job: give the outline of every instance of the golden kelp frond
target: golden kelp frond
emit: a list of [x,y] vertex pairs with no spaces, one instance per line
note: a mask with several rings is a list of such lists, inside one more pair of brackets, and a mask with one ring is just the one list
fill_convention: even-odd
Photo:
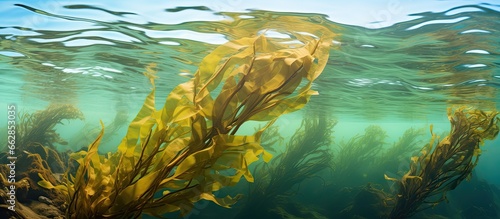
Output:
[[473,169],[477,164],[480,153],[480,144],[485,139],[493,139],[498,135],[499,127],[499,119],[496,117],[498,112],[484,112],[480,110],[467,110],[464,108],[460,108],[452,112],[449,110],[448,115],[451,125],[451,130],[448,136],[435,144],[437,137],[433,134],[431,142],[422,149],[422,154],[418,157],[413,157],[410,165],[410,169],[397,183],[399,190],[396,198],[396,203],[390,215],[391,218],[407,218],[419,211],[433,206],[446,199],[445,193],[456,188],[463,180],[470,176]]
[[334,177],[334,183],[341,187],[348,186],[358,186],[364,184],[363,178],[368,172],[370,167],[375,161],[384,145],[386,136],[387,138],[386,132],[379,126],[371,125],[366,128],[364,134],[355,136],[348,141],[340,143],[340,148],[333,161]]
[[281,209],[277,204],[279,198],[284,196],[291,190],[293,186],[316,175],[320,171],[329,167],[332,159],[332,155],[328,149],[332,140],[333,127],[336,125],[337,121],[323,115],[319,116],[315,114],[307,114],[303,120],[301,126],[293,135],[287,145],[286,151],[271,161],[269,165],[262,166],[256,170],[258,180],[251,187],[249,197],[245,202],[244,207],[236,218],[265,218],[270,216],[265,214],[274,208]]
[[[97,154],[97,148],[103,133],[84,151],[73,154],[72,158],[80,164],[75,176],[67,180],[67,190],[70,198],[67,214],[68,218],[83,217],[91,218],[112,217],[135,218],[145,213],[157,216],[172,212],[179,212],[185,216],[192,208],[194,203],[202,199],[208,200],[227,208],[237,200],[229,197],[219,198],[214,196],[213,192],[227,186],[235,185],[244,176],[249,182],[254,180],[247,166],[258,160],[261,154],[267,162],[271,157],[260,145],[261,136],[267,126],[248,136],[236,135],[238,128],[249,120],[272,121],[282,114],[294,111],[301,108],[315,92],[310,90],[312,81],[319,75],[324,67],[317,63],[326,63],[330,41],[316,40],[305,42],[302,48],[288,48],[286,44],[275,43],[262,36],[253,38],[246,38],[226,43],[215,50],[204,59],[193,79],[176,87],[167,97],[164,107],[158,111],[154,108],[155,102],[155,89],[148,95],[142,108],[130,125],[126,135],[115,153],[104,156]],[[150,77],[152,84],[154,78],[150,73]]]
[[[222,133],[227,133],[231,128],[233,135],[246,120],[254,120],[265,121],[273,119],[282,114],[294,111],[304,106],[310,96],[317,93],[310,90],[312,82],[322,71],[326,63],[322,57],[327,57],[330,43],[323,40],[311,40],[302,47],[294,49],[284,48],[286,44],[273,43],[262,36],[255,38],[245,38],[228,43],[218,48],[204,59],[195,77],[194,84],[194,92],[179,87],[183,94],[188,96],[175,102],[193,100],[194,107],[201,111],[201,115],[212,120],[213,130]],[[213,99],[214,91],[222,89],[217,98]],[[300,88],[301,82],[305,79],[309,82]],[[193,109],[180,110],[188,114],[194,110]],[[224,57],[225,54],[234,54],[230,58]],[[315,64],[315,60],[322,64]]]
[[51,104],[44,110],[38,111],[32,114],[22,114],[19,119],[20,120],[18,128],[18,139],[17,141],[18,149],[22,150],[30,144],[33,143],[38,143],[42,145],[52,147],[54,143],[67,144],[67,142],[60,138],[59,134],[54,129],[56,125],[61,123],[62,120],[79,119],[83,119],[83,115],[75,106],[68,104]]

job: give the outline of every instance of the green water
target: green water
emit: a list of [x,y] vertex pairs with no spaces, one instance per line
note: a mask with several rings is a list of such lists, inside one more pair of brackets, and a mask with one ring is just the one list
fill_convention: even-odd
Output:
[[[66,122],[57,126],[60,133],[69,142],[69,146],[58,146],[58,150],[81,148],[79,137],[92,138],[100,127],[99,120],[110,125],[119,113],[124,123],[109,134],[107,143],[101,146],[102,151],[114,151],[126,131],[126,126],[138,112],[151,88],[149,81],[143,74],[147,65],[156,62],[158,72],[156,82],[157,109],[162,106],[166,97],[174,87],[192,78],[201,60],[220,44],[251,34],[292,40],[296,37],[286,29],[280,18],[289,17],[310,25],[320,25],[337,34],[332,45],[327,66],[312,88],[320,93],[308,102],[307,110],[330,115],[338,121],[333,134],[334,142],[339,142],[361,133],[371,124],[380,125],[387,133],[386,146],[390,147],[409,127],[424,128],[426,136],[430,139],[429,126],[434,123],[434,133],[449,131],[447,108],[465,105],[485,110],[500,109],[500,32],[500,14],[498,5],[488,4],[453,6],[440,10],[422,7],[403,21],[378,26],[377,20],[365,26],[350,24],[344,20],[337,22],[321,12],[286,10],[273,11],[265,6],[244,8],[246,10],[230,10],[238,1],[219,3],[184,5],[179,2],[173,3],[178,5],[155,6],[156,1],[135,12],[133,4],[89,3],[72,3],[53,1],[31,3],[7,1],[1,2],[0,39],[0,78],[1,90],[0,122],[5,125],[8,104],[16,104],[21,112],[32,112],[43,109],[51,103],[70,103],[78,107],[84,114],[86,120]],[[486,142],[477,170],[478,176],[500,187],[499,159],[499,140]],[[281,117],[276,123],[285,139],[289,139],[300,124],[303,115],[301,111]],[[229,210],[202,203],[196,212],[211,211],[191,215],[197,218],[217,214],[235,215]],[[342,11],[329,3],[318,1],[316,6]],[[400,7],[412,7],[411,4],[398,3]],[[278,154],[285,149],[281,144],[278,148]],[[304,196],[305,201],[315,197]]]

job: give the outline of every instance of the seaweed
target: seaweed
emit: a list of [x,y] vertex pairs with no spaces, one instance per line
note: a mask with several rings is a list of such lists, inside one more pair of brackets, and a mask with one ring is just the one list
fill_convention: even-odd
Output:
[[263,133],[262,134],[260,143],[265,150],[269,152],[277,153],[276,148],[275,150],[276,145],[280,145],[284,143],[284,139],[280,134],[280,130],[278,126],[276,126],[272,125],[272,126],[267,127]]
[[[263,165],[255,170],[257,179],[255,183],[251,185],[248,199],[247,199],[243,208],[239,213],[238,218],[261,218],[265,215],[271,212],[289,215],[285,210],[287,205],[294,205],[286,197],[290,196],[288,193],[294,186],[317,175],[322,170],[330,167],[332,156],[328,148],[332,141],[332,129],[338,122],[324,115],[306,114],[299,129],[293,135],[286,147],[286,151],[275,158],[267,165]],[[282,200],[288,200],[287,202]]]
[[[14,185],[16,189],[16,199],[21,203],[33,203],[41,197],[49,198],[54,204],[64,210],[64,194],[57,191],[53,191],[39,186],[37,182],[43,179],[54,184],[58,183],[57,174],[64,173],[67,168],[68,164],[63,161],[66,159],[60,159],[65,155],[58,152],[55,148],[54,144],[66,144],[67,142],[63,140],[55,130],[55,126],[66,119],[83,119],[83,115],[78,109],[71,105],[67,104],[51,104],[46,109],[38,111],[34,113],[24,113],[19,116],[19,123],[16,138],[17,142],[16,147],[17,152],[15,169],[16,173],[15,182],[7,180],[4,176],[9,175],[10,168],[6,165],[0,165],[1,176],[0,181],[0,187],[2,188]],[[0,154],[0,160],[7,160],[7,154],[4,152]],[[28,218],[22,213],[14,215],[23,218]],[[28,211],[26,206],[18,209],[23,209],[23,212]],[[7,194],[1,194],[2,197]]]
[[[327,187],[317,191],[311,196],[314,197],[313,201],[319,205],[324,206],[327,215],[332,218],[355,218],[359,217],[368,218],[382,218],[388,215],[391,209],[388,206],[392,203],[390,199],[390,194],[385,192],[386,187],[382,186],[386,182],[383,176],[386,171],[392,172],[397,171],[401,159],[405,158],[417,147],[422,130],[411,128],[405,131],[398,141],[393,143],[392,147],[384,150],[386,133],[381,127],[373,125],[367,127],[364,134],[355,136],[348,140],[340,143],[340,151],[336,154],[333,160],[333,171]],[[324,203],[337,203],[334,205]]]
[[371,170],[368,178],[373,179],[378,183],[382,183],[385,181],[384,177],[384,173],[389,174],[399,174],[402,176],[406,170],[406,163],[407,158],[418,152],[420,148],[423,141],[424,129],[408,128],[403,134],[398,140],[399,141],[393,143],[393,145],[378,156],[371,168]]
[[486,112],[475,109],[468,110],[463,107],[457,109],[453,112],[449,108],[448,115],[451,125],[451,130],[447,137],[436,143],[438,138],[431,130],[432,138],[429,144],[422,149],[420,156],[411,157],[410,170],[399,180],[385,176],[389,180],[395,181],[398,191],[395,197],[395,204],[389,216],[391,218],[407,218],[418,212],[434,206],[442,201],[446,200],[446,192],[455,189],[462,181],[470,176],[472,171],[478,162],[481,151],[480,147],[483,143],[485,139],[493,139],[498,135],[499,129],[499,119],[496,117],[498,112]]
[[19,125],[17,130],[18,138],[17,144],[19,150],[23,150],[31,144],[36,143],[53,148],[55,144],[67,145],[68,143],[62,139],[56,131],[55,126],[62,123],[63,120],[67,120],[78,119],[83,120],[84,118],[82,113],[75,106],[68,104],[51,104],[45,109],[31,114],[25,113],[19,116]]
[[[408,128],[403,134],[398,140],[398,141],[394,143],[392,147],[388,148],[386,152],[381,155],[382,159],[378,159],[385,162],[394,160],[399,162],[401,158],[405,158],[419,149],[419,146],[422,141],[421,137],[423,136],[424,132],[423,128],[418,129],[414,128]],[[391,165],[382,165],[385,166],[393,166]]]
[[231,41],[217,48],[205,57],[193,79],[176,87],[167,97],[164,107],[159,110],[155,109],[154,69],[149,68],[147,75],[153,85],[153,90],[147,97],[142,108],[130,125],[126,134],[116,152],[100,156],[97,151],[105,129],[103,127],[97,139],[85,150],[75,153],[70,156],[80,164],[75,175],[66,176],[64,184],[55,185],[45,180],[38,183],[47,188],[53,188],[66,194],[68,206],[66,213],[67,218],[137,218],[143,213],[159,217],[168,213],[178,212],[181,216],[187,214],[196,202],[203,199],[211,201],[223,207],[230,207],[240,196],[217,198],[213,193],[224,187],[235,185],[243,177],[251,183],[254,179],[247,166],[262,157],[268,162],[272,156],[260,146],[261,135],[267,126],[250,135],[238,135],[237,131],[247,120],[270,121],[269,126],[278,116],[301,109],[316,92],[311,90],[312,82],[319,76],[327,62],[331,39],[310,39],[299,48],[289,48],[287,44],[276,43],[262,36]]
[[320,171],[331,166],[330,163],[333,158],[332,154],[328,148],[332,141],[332,129],[337,124],[336,120],[331,119],[324,115],[318,116],[306,116],[302,122],[301,126],[292,137],[287,145],[286,151],[282,154],[277,156],[272,163],[273,167],[266,171],[266,175],[270,178],[269,182],[264,193],[269,195],[276,194],[283,194],[293,186],[306,179],[313,177]]
[[340,188],[347,186],[358,186],[368,182],[368,173],[370,165],[374,164],[374,163],[383,147],[386,136],[386,132],[379,126],[371,125],[366,128],[364,135],[357,135],[346,141],[341,141],[339,150],[335,155],[333,162],[333,170],[334,178],[333,183]]
[[369,183],[368,184],[359,188],[352,192],[357,194],[352,195],[352,202],[346,207],[337,214],[336,214],[334,218],[385,218],[385,217],[390,209],[388,205],[389,196],[383,190],[376,188],[380,186]]
[[279,196],[274,199],[275,201],[275,207],[269,211],[270,215],[271,216],[267,218],[277,218],[300,219],[326,219],[329,218],[320,213],[318,208],[317,210],[315,206],[306,206],[302,204],[295,202],[290,201],[289,196]]

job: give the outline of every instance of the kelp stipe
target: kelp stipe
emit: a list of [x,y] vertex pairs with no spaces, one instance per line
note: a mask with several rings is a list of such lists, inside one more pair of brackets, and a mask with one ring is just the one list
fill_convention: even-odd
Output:
[[[154,108],[155,98],[155,89],[149,94],[142,108],[130,125],[126,135],[115,153],[110,153],[106,156],[99,155],[97,151],[104,129],[96,140],[88,147],[88,151],[82,151],[71,155],[80,165],[74,177],[70,175],[65,185],[54,186],[44,181],[39,183],[67,193],[68,201],[67,218],[136,218],[145,213],[160,217],[166,213],[177,212],[184,216],[191,210],[195,202],[203,199],[212,201],[221,206],[228,207],[235,202],[237,198],[226,197],[222,198],[215,197],[213,192],[225,187],[235,185],[243,176],[249,181],[253,181],[253,177],[247,167],[262,155],[267,162],[272,157],[260,146],[260,137],[266,126],[252,135],[245,136],[237,135],[237,131],[247,120],[272,121],[282,114],[292,112],[303,107],[315,92],[310,89],[313,81],[322,71],[326,64],[332,39],[311,39],[298,48],[290,48],[288,44],[274,42],[263,36],[252,38],[245,38],[229,42],[217,48],[204,59],[193,79],[176,87],[167,98],[164,107],[158,111]],[[154,77],[150,76],[151,82],[154,83]]]
[[413,215],[417,212],[433,206],[446,199],[446,192],[455,189],[462,181],[470,176],[473,169],[476,165],[481,151],[480,146],[485,139],[493,139],[498,135],[499,129],[499,119],[496,117],[498,112],[484,112],[480,110],[467,110],[464,108],[459,108],[452,113],[449,109],[448,116],[451,123],[451,130],[448,136],[438,143],[434,143],[438,137],[432,133],[432,125],[431,128],[432,139],[428,145],[423,148],[420,156],[411,158],[410,170],[399,180],[386,176],[386,179],[395,181],[399,189],[395,199],[395,205],[390,214],[390,218],[407,218]]

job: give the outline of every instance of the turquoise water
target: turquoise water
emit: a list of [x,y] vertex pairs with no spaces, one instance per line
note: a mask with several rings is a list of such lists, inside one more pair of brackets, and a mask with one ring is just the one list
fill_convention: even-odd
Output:
[[[293,40],[296,36],[286,28],[299,21],[304,25],[321,26],[336,34],[333,41],[327,66],[321,75],[313,84],[313,89],[320,93],[308,102],[307,111],[330,115],[338,121],[333,130],[334,148],[342,141],[362,133],[370,125],[379,125],[387,134],[384,147],[389,147],[410,127],[423,128],[425,143],[430,139],[429,126],[433,124],[435,133],[442,133],[450,129],[446,108],[464,105],[488,111],[500,108],[500,47],[500,6],[493,1],[486,2],[464,1],[424,1],[418,4],[396,1],[379,1],[356,3],[341,3],[325,1],[311,1],[306,5],[293,1],[251,1],[226,0],[208,3],[201,1],[154,1],[113,3],[96,1],[77,2],[55,1],[0,1],[0,70],[2,105],[16,104],[21,112],[32,112],[43,109],[51,103],[71,103],[83,112],[86,120],[77,120],[58,125],[57,130],[70,145],[55,145],[61,151],[69,147],[74,151],[86,144],[99,132],[99,120],[112,127],[106,135],[107,140],[100,148],[101,152],[114,151],[126,132],[126,127],[140,109],[151,88],[149,80],[142,74],[150,63],[157,63],[156,96],[156,108],[163,107],[163,101],[175,86],[192,78],[201,60],[219,45],[235,39],[262,34],[270,38]],[[500,173],[498,169],[500,152],[498,140],[486,142],[476,170],[477,177],[500,187]],[[304,113],[300,111],[282,117],[276,123],[284,139],[289,139],[300,125]],[[217,214],[236,215],[234,211],[203,204],[192,217],[203,218]],[[280,144],[275,155],[282,153],[286,148]],[[7,108],[2,106],[0,114],[7,115]],[[6,115],[0,119],[5,124]]]

